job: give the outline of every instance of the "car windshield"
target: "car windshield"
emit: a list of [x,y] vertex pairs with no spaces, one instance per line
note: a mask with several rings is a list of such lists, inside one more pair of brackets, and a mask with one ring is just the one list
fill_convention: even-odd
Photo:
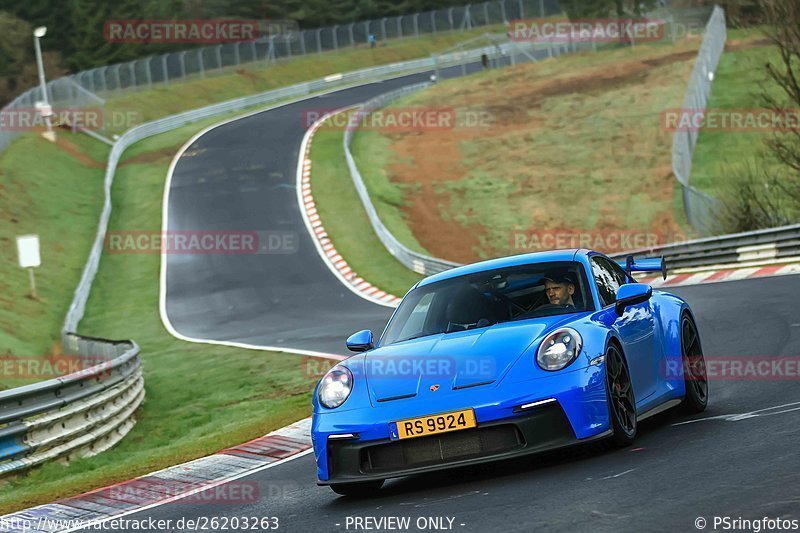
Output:
[[411,291],[402,302],[387,327],[380,345],[385,345],[425,336],[487,327],[508,321],[587,311],[587,301],[591,300],[583,267],[578,262],[551,262],[517,266],[465,275],[422,286]]

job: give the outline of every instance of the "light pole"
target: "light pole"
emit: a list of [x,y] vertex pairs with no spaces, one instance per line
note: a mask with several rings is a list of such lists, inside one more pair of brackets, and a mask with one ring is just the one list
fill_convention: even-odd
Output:
[[33,33],[39,80],[42,100],[41,101],[40,111],[45,119],[47,127],[47,132],[42,136],[54,143],[56,137],[52,129],[50,118],[52,112],[48,100],[44,69],[40,43],[40,39],[46,35],[47,29],[44,25],[35,29]]

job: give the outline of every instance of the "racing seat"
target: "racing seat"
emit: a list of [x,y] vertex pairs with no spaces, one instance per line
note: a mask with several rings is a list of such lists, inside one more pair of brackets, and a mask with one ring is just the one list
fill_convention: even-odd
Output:
[[458,291],[447,305],[445,313],[445,319],[447,323],[445,330],[447,333],[489,326],[496,322],[491,311],[490,303],[485,296],[475,289],[471,287],[464,287]]

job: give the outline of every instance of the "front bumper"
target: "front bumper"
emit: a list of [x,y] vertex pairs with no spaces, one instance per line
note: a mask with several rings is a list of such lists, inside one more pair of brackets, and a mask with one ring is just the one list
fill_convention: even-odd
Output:
[[[602,438],[610,434],[610,428],[603,367],[591,366],[586,368],[529,381],[476,390],[464,397],[454,394],[440,400],[436,412],[442,412],[473,407],[478,424],[476,428],[402,440],[391,440],[389,436],[389,422],[432,413],[430,403],[401,400],[391,409],[370,408],[339,412],[315,413],[312,426],[312,435],[318,468],[319,484],[346,483],[391,478],[536,453]],[[555,400],[526,410],[520,410],[520,406],[544,400]],[[328,439],[330,435],[354,434],[352,439]],[[497,402],[497,397],[507,397],[504,401]]]

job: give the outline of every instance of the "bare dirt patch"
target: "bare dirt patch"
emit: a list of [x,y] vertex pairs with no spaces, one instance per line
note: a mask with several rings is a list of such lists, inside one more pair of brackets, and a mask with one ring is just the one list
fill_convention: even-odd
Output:
[[[675,72],[689,73],[697,50],[677,50],[571,70],[556,76],[536,77],[536,65],[517,67],[477,81],[467,80],[459,91],[437,96],[435,89],[430,92],[431,100],[458,108],[480,109],[492,115],[492,127],[391,133],[394,160],[387,168],[392,182],[414,185],[402,209],[418,243],[434,255],[463,263],[525,250],[509,250],[509,236],[514,229],[578,228],[601,232],[628,229],[657,232],[663,238],[684,234],[671,212],[675,183],[671,170],[668,134],[661,130],[658,118],[661,109],[680,103],[686,79],[675,80]],[[581,124],[598,124],[609,133],[594,134]],[[670,84],[676,89],[664,91]],[[561,203],[565,209],[553,209]]]
[[96,168],[104,168],[105,164],[94,159],[84,152],[77,146],[69,140],[65,138],[65,134],[57,134],[56,144],[59,148],[68,153],[82,164],[89,167]]
[[122,167],[133,164],[147,164],[157,162],[166,159],[171,160],[180,149],[183,144],[175,144],[177,145],[167,147],[133,156],[126,159],[118,165]]

